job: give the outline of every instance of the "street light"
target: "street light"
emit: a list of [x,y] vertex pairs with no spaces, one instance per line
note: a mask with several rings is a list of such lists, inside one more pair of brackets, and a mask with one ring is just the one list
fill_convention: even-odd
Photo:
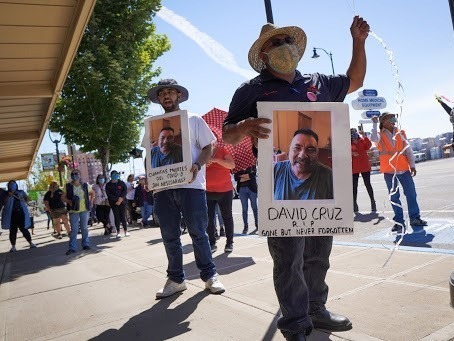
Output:
[[331,62],[332,70],[332,74],[335,75],[333,63],[332,53],[330,52],[328,53],[325,49],[321,48],[315,48],[314,46],[313,51],[313,56],[310,58],[316,58],[321,57],[317,54],[316,49],[324,51],[329,57]]
[[52,142],[55,143],[56,148],[57,164],[57,168],[59,175],[59,181],[61,187],[62,185],[62,176],[60,168],[58,166],[59,161],[60,161],[58,145],[61,141],[62,137],[59,133],[50,131],[49,129],[49,137]]

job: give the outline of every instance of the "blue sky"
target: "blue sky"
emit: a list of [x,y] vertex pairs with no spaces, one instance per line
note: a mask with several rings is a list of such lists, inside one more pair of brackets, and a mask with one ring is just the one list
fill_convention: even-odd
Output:
[[[377,90],[379,95],[386,98],[388,105],[386,110],[399,112],[400,108],[395,101],[403,99],[401,125],[409,137],[427,137],[450,131],[452,127],[448,116],[434,98],[435,93],[444,95],[454,102],[454,32],[449,9],[448,1],[421,1],[321,0],[317,1],[291,0],[271,0],[275,25],[281,26],[299,25],[306,32],[308,40],[306,52],[297,68],[303,73],[318,72],[331,74],[330,58],[322,51],[318,51],[320,58],[312,59],[312,47],[322,48],[332,53],[335,73],[345,73],[350,62],[352,45],[349,28],[354,15],[358,14],[367,20],[373,32],[379,36],[392,54],[397,69],[391,66],[388,54],[380,41],[369,35],[366,45],[368,65],[364,88]],[[182,109],[202,115],[214,107],[227,110],[233,93],[239,85],[256,74],[248,64],[247,55],[250,47],[258,36],[261,28],[266,22],[264,0],[232,0],[226,1],[162,0],[163,9],[154,17],[157,33],[167,35],[172,45],[172,49],[157,60],[154,65],[162,68],[161,78],[174,78],[189,90],[189,100],[181,105]],[[362,112],[350,108],[351,125],[356,126]],[[149,115],[162,114],[160,107],[150,103]],[[40,152],[54,150],[53,146],[46,137]],[[397,80],[401,81],[404,91],[403,96],[397,92]],[[356,93],[348,96],[344,102],[349,103],[357,97]],[[129,171],[130,166],[122,165],[125,171]],[[137,161],[136,170],[141,167]]]

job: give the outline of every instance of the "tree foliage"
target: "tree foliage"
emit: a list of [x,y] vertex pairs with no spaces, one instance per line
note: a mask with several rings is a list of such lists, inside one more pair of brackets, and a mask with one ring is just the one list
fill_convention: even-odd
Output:
[[59,182],[59,174],[57,170],[51,171],[44,171],[42,167],[42,162],[40,157],[37,157],[34,163],[30,174],[26,182],[26,186],[28,190],[48,191],[49,182],[54,181]]
[[166,36],[156,34],[152,19],[161,6],[159,0],[98,0],[65,84],[61,97],[58,101],[51,121],[50,128],[61,133],[67,143],[78,144],[83,152],[94,152],[101,161],[106,172],[108,163],[126,162],[130,150],[135,147],[139,139],[140,126],[147,109],[146,92],[152,85],[152,79],[160,74],[161,70],[153,67],[153,62],[171,47]]

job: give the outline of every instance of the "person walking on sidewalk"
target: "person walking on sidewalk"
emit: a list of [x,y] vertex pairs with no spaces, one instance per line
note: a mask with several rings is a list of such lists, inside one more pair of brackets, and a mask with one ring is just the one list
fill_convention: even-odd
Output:
[[[426,226],[428,223],[420,218],[420,210],[417,201],[417,196],[413,176],[416,176],[415,160],[412,149],[407,140],[406,135],[404,130],[398,130],[395,126],[397,122],[395,114],[388,112],[384,112],[378,120],[377,116],[373,117],[373,127],[371,131],[371,141],[376,143],[380,156],[380,171],[384,174],[384,178],[387,186],[394,215],[393,219],[395,223],[391,232],[403,233],[406,228],[400,196],[400,191],[398,185],[399,181],[407,200],[408,212],[411,226]],[[376,129],[379,120],[379,126],[380,132]]]
[[125,183],[120,179],[120,174],[116,170],[112,170],[110,174],[111,179],[106,185],[106,193],[108,198],[109,204],[113,212],[116,229],[116,238],[121,238],[120,225],[123,225],[124,233],[125,238],[130,236],[130,235],[127,229],[126,212],[126,202],[127,187]]
[[154,205],[153,197],[153,193],[148,189],[145,176],[139,176],[139,183],[135,190],[134,202],[133,206],[140,207],[141,211],[142,219],[141,225],[145,228],[150,226],[149,219],[153,212],[153,203]]
[[66,204],[62,201],[62,197],[63,191],[59,187],[58,181],[51,181],[49,185],[49,189],[44,196],[43,201],[46,209],[50,214],[52,218],[54,227],[56,232],[55,238],[62,239],[61,230],[61,223],[62,221],[69,237],[70,233],[70,228],[66,206]]
[[[27,205],[30,199],[25,191],[19,190],[16,181],[10,180],[7,184],[7,191],[4,195],[4,205],[2,213],[2,229],[9,229],[9,237],[11,245],[10,252],[16,252],[16,247],[17,231],[20,230],[22,234],[29,244],[30,248],[36,248],[36,245],[32,242],[32,238],[28,230],[32,225]],[[0,210],[2,205],[0,204]]]
[[[212,155],[212,143],[215,137],[203,119],[199,115],[188,114],[190,143],[192,166],[190,171],[193,175],[190,184],[178,185],[154,191],[154,210],[159,221],[162,237],[168,260],[167,274],[168,278],[163,288],[156,293],[157,299],[167,297],[179,292],[186,290],[185,274],[183,268],[183,251],[181,241],[180,223],[183,217],[192,240],[196,265],[200,271],[200,277],[205,283],[205,288],[214,294],[222,294],[225,289],[218,276],[213,260],[208,237],[206,233],[207,223],[207,212],[205,164]],[[166,79],[158,82],[157,86],[151,88],[148,92],[148,98],[154,103],[160,104],[166,113],[170,113],[180,110],[179,104],[187,100],[189,95],[187,89],[181,86],[173,79]]]
[[257,202],[258,194],[256,176],[256,166],[251,166],[246,169],[238,171],[234,174],[234,178],[237,183],[237,192],[238,192],[242,208],[243,229],[242,234],[247,234],[249,230],[248,217],[248,202],[250,201],[254,219],[256,230],[258,229],[258,209]]
[[[260,75],[239,87],[233,96],[223,129],[223,138],[226,143],[237,144],[246,136],[250,136],[256,146],[257,138],[268,138],[270,130],[260,125],[272,122],[268,119],[258,118],[257,101],[287,102],[342,102],[347,94],[357,90],[362,86],[366,71],[365,43],[370,26],[361,18],[356,15],[350,28],[353,41],[353,53],[351,62],[346,75],[301,74],[296,68],[306,49],[306,34],[301,28],[294,26],[279,28],[269,23],[263,26],[259,37],[254,43],[249,51],[249,63]],[[274,264],[273,275],[275,290],[281,309],[282,317],[277,321],[277,326],[287,340],[305,340],[305,336],[310,333],[313,327],[330,331],[344,331],[352,328],[352,324],[347,317],[329,312],[325,306],[328,294],[328,287],[324,280],[329,267],[329,256],[331,252],[333,239],[330,235],[320,237],[268,237],[269,250]]]
[[361,174],[370,199],[372,212],[376,212],[376,202],[375,202],[373,189],[370,180],[371,166],[367,152],[371,148],[372,144],[371,142],[362,130],[358,133],[355,127],[350,129],[351,137],[352,170],[353,188],[353,199],[354,211],[355,213],[359,211],[357,200],[358,185],[359,175]]
[[213,142],[213,156],[207,161],[206,168],[206,189],[208,212],[208,225],[207,230],[212,252],[217,251],[216,240],[216,207],[219,206],[223,222],[225,227],[226,241],[224,252],[229,253],[233,251],[234,222],[232,212],[233,190],[231,179],[231,170],[236,166],[232,156],[225,147],[219,146],[217,142]]
[[105,186],[106,186],[106,177],[102,174],[98,174],[96,180],[96,184],[94,184],[92,188],[94,193],[94,203],[96,207],[96,216],[99,222],[103,223],[104,231],[104,235],[110,235],[112,232],[112,228],[110,220],[110,212],[111,210],[108,199]]
[[134,184],[134,174],[129,174],[126,182],[127,192],[126,196],[127,204],[126,208],[127,210],[127,223],[131,225],[137,223],[138,215],[135,206],[133,206],[134,202],[135,189]]
[[80,171],[81,170],[75,169],[71,171],[71,182],[67,183],[62,195],[62,201],[67,203],[67,207],[69,214],[71,229],[70,234],[69,249],[66,253],[67,256],[77,251],[77,238],[79,227],[82,235],[82,246],[83,250],[89,250],[91,249],[89,241],[88,228],[88,221],[93,200],[93,192],[90,185],[82,181]]

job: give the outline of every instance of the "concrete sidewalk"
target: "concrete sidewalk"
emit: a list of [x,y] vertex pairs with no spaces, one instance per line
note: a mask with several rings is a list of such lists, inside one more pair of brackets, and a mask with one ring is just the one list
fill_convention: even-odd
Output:
[[[178,295],[158,301],[154,294],[164,284],[167,263],[159,229],[130,229],[131,237],[119,239],[104,235],[97,224],[90,229],[93,251],[80,251],[70,256],[65,255],[68,239],[55,240],[40,221],[32,238],[39,248],[30,250],[22,237],[18,238],[17,253],[9,253],[8,231],[4,231],[0,238],[0,340],[168,340],[285,340],[275,326],[279,311],[272,280],[272,263],[265,239],[252,235],[235,237],[234,252],[228,255],[222,252],[225,240],[221,238],[214,259],[226,291],[223,295],[211,295],[206,292],[195,265],[190,238],[186,233],[183,237],[185,270],[188,278],[188,290]],[[430,253],[399,250],[394,252],[386,248],[349,246],[336,243],[333,249],[327,282],[330,286],[328,309],[349,316],[353,323],[353,329],[348,332],[328,334],[318,331],[312,333],[308,340],[450,340],[454,338],[454,309],[450,306],[449,277],[454,268],[454,255],[447,253]]]

